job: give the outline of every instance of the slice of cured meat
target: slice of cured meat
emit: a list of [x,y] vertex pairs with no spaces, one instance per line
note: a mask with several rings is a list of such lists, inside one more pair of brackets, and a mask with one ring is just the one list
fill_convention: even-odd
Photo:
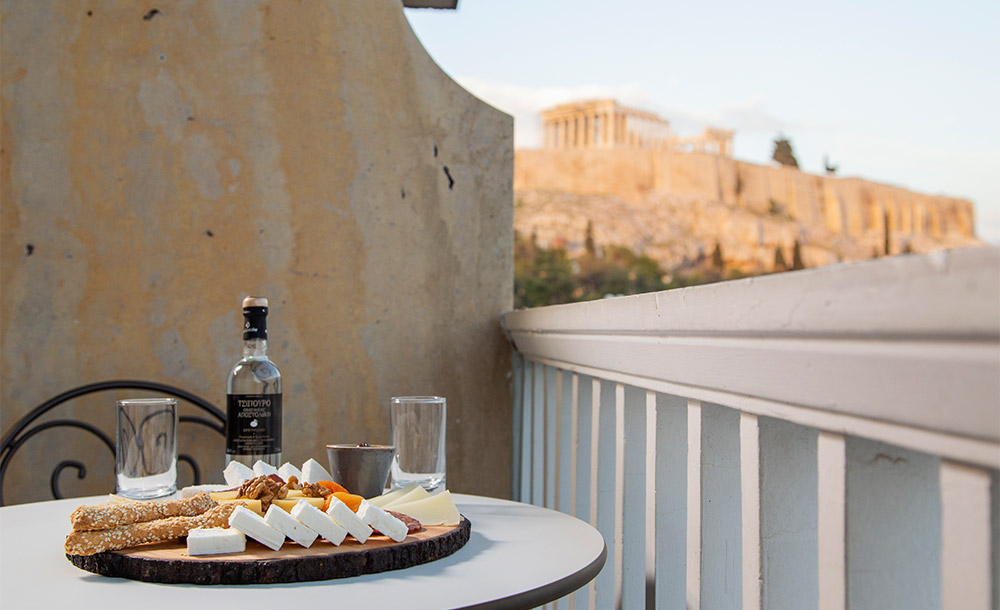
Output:
[[386,510],[387,513],[400,520],[407,525],[407,533],[410,534],[416,533],[422,529],[422,524],[417,520],[407,515],[389,510]]

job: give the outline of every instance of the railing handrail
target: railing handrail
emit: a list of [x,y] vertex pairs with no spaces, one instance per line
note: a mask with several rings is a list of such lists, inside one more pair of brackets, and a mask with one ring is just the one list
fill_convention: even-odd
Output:
[[511,312],[503,317],[503,325],[520,353],[527,359],[667,393],[740,406],[746,412],[780,417],[824,430],[891,442],[955,460],[997,468],[1000,458],[1000,248],[988,247],[891,258],[656,293]]

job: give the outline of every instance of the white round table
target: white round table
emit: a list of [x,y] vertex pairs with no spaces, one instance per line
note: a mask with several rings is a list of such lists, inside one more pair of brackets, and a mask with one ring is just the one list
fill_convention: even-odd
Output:
[[401,570],[334,580],[275,585],[215,586],[156,584],[100,576],[75,568],[66,558],[62,544],[70,529],[69,516],[78,505],[102,503],[105,497],[82,498],[0,507],[0,590],[5,608],[74,608],[100,604],[101,609],[214,608],[302,606],[314,603],[323,607],[435,609],[449,608],[534,607],[559,598],[589,583],[600,571],[606,559],[606,546],[600,532],[576,518],[547,509],[500,499],[454,494],[459,510],[473,523],[469,542],[454,554],[436,561]]

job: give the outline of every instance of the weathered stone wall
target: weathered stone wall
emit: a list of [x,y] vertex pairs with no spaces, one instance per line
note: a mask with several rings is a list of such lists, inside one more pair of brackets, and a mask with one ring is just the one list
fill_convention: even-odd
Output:
[[[508,344],[499,327],[499,314],[512,306],[512,119],[461,90],[432,62],[410,29],[398,0],[358,2],[163,1],[155,9],[126,0],[91,3],[27,0],[3,0],[2,47],[2,353],[0,357],[0,428],[6,429],[40,401],[78,384],[119,377],[169,382],[224,405],[226,373],[241,351],[240,299],[249,293],[270,297],[270,351],[285,375],[284,458],[297,464],[312,456],[325,463],[325,443],[388,441],[388,400],[394,394],[441,394],[449,398],[448,477],[453,490],[509,496],[511,440]],[[93,445],[73,437],[21,452],[22,467],[48,478],[55,444],[69,443],[62,454],[86,455]],[[79,402],[71,412],[113,430],[111,397]],[[8,502],[42,497],[45,490],[24,492],[27,477],[14,471],[5,486]],[[87,481],[62,485],[70,492],[109,492],[109,478]],[[216,460],[207,473],[222,466],[222,442],[214,439]]]
[[975,237],[973,203],[962,199],[918,193],[901,188],[860,179],[812,175],[793,169],[771,167],[736,161],[725,157],[701,153],[683,153],[641,150],[518,150],[515,155],[514,191],[547,190],[589,195],[614,195],[638,204],[651,192],[707,200],[762,213],[779,212],[810,225],[819,225],[845,237],[857,237],[869,231],[883,231],[886,213],[892,231],[905,235],[916,235],[939,239]]

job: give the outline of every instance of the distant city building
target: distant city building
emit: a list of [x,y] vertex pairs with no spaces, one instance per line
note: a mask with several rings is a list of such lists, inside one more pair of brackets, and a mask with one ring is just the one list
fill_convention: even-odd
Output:
[[671,134],[669,122],[654,113],[624,106],[612,99],[568,103],[542,111],[543,149],[618,148],[668,150],[683,152],[702,152],[731,158],[733,131],[716,128],[707,128],[700,136],[678,137]]

